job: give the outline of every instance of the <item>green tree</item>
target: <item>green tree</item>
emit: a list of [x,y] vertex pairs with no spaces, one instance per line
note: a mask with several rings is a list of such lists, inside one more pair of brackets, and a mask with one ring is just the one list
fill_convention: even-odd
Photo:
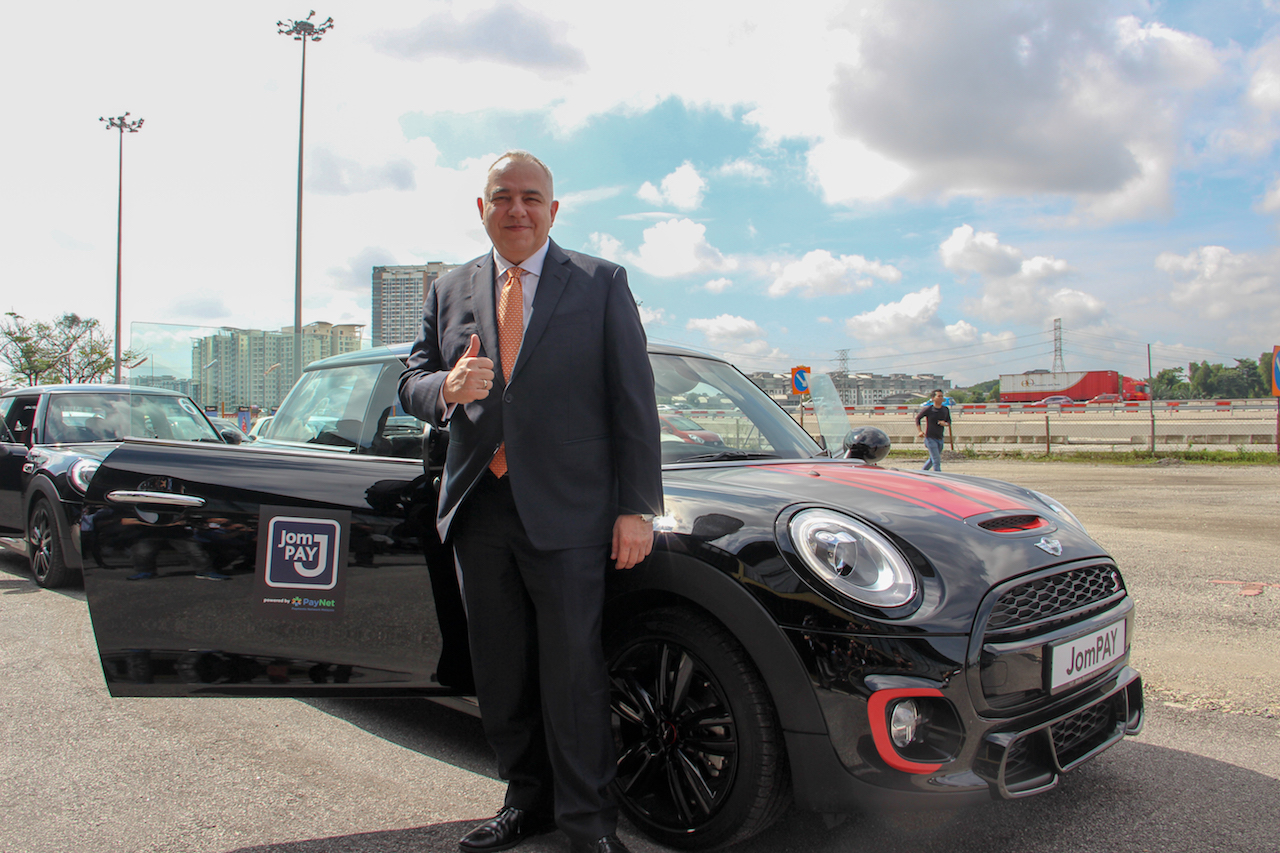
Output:
[[[13,312],[7,312],[0,324],[0,361],[7,365],[9,374],[31,385],[43,383],[83,383],[100,382],[114,372],[113,341],[107,336],[97,318],[83,318],[71,312],[59,316],[52,324],[41,321],[31,321]],[[129,351],[122,353],[122,360],[126,363],[136,360],[139,354]]]
[[5,320],[0,323],[0,357],[8,367],[8,371],[12,376],[22,378],[30,385],[39,384],[42,377],[54,367],[48,345],[50,326],[40,321],[30,321],[11,311],[5,313]]
[[1180,367],[1162,369],[1152,381],[1152,394],[1154,399],[1161,400],[1167,400],[1188,399],[1191,393],[1191,388],[1184,375],[1184,368]]
[[1261,391],[1260,396],[1271,396],[1272,392],[1273,352],[1263,352],[1260,356],[1258,362],[1258,372]]

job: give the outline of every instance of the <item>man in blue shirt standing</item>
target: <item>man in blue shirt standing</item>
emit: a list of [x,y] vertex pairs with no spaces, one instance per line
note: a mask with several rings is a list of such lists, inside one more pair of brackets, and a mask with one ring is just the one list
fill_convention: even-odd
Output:
[[[950,410],[944,403],[944,395],[942,389],[933,389],[932,400],[924,405],[914,418],[919,434],[923,438],[930,457],[921,470],[941,471],[941,457],[945,433],[943,424],[948,430],[951,426]],[[921,419],[926,420],[926,427],[921,429]]]

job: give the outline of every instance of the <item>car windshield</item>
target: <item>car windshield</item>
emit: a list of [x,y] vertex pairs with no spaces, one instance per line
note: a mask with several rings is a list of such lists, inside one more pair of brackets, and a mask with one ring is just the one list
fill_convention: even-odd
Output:
[[[663,463],[756,457],[806,458],[821,454],[821,449],[811,436],[743,374],[722,361],[689,356],[651,354],[657,405],[666,424],[661,439]],[[401,409],[397,397],[398,378],[405,365],[391,354],[383,361],[308,370],[285,399],[266,430],[266,441],[328,445],[361,454],[421,458],[426,424]],[[572,398],[566,396],[566,406],[571,412]]]
[[393,357],[383,361],[307,371],[290,392],[266,429],[267,440],[335,446],[377,455],[420,456],[425,424],[401,410],[396,397],[397,383],[403,364]]
[[198,441],[221,441],[219,437],[193,402],[185,397],[168,395],[90,392],[86,393],[58,393],[50,396],[42,442],[47,444],[108,441],[120,441],[127,437],[138,437]]
[[654,371],[656,400],[663,418],[681,431],[696,430],[698,434],[679,435],[664,431],[661,437],[663,463],[753,457],[809,458],[822,452],[816,442],[766,394],[741,373],[724,362],[697,357],[651,354],[650,359]]

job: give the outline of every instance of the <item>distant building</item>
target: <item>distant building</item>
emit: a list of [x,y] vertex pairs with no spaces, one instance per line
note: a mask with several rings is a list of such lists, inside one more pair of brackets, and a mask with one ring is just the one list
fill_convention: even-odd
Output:
[[414,341],[421,331],[424,297],[432,282],[458,265],[439,262],[433,262],[423,265],[393,266],[375,266],[372,271],[371,338],[374,347]]
[[[192,342],[190,396],[203,407],[215,407],[224,411],[232,411],[239,406],[255,406],[267,412],[276,408],[298,378],[293,372],[294,326],[287,326],[278,331],[250,330],[227,327]],[[329,356],[362,349],[363,344],[362,325],[316,322],[302,326],[302,366]]]
[[[899,401],[927,395],[936,387],[948,392],[951,388],[951,382],[940,375],[929,373],[912,375],[904,374],[891,374],[887,376],[865,373],[843,373],[838,371],[829,373],[844,406],[897,405]],[[794,402],[797,398],[790,395],[790,375],[763,372],[750,374],[750,379],[771,397],[779,402]]]

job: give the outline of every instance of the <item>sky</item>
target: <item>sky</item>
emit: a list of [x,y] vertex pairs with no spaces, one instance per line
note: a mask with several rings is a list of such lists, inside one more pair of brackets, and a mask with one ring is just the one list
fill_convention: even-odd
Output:
[[[943,374],[957,386],[1053,365],[1057,319],[1066,370],[1112,369],[1138,377],[1172,366],[1258,357],[1280,341],[1280,0],[1222,2],[821,0],[607,3],[566,0],[416,2],[319,4],[314,21],[335,20],[323,41],[307,43],[303,241],[303,322],[369,323],[372,265],[467,261],[489,249],[475,203],[488,165],[508,148],[531,150],[552,168],[560,210],[550,236],[562,246],[624,263],[650,339],[718,353],[745,369]],[[301,43],[277,32],[276,20],[305,17],[311,7],[260,1],[202,4],[121,1],[10,5],[0,40],[6,111],[0,238],[0,310],[47,321],[69,311],[114,325],[120,134],[97,119],[129,113],[145,125],[124,137],[122,260],[124,343],[134,322],[275,329],[293,324]]]

